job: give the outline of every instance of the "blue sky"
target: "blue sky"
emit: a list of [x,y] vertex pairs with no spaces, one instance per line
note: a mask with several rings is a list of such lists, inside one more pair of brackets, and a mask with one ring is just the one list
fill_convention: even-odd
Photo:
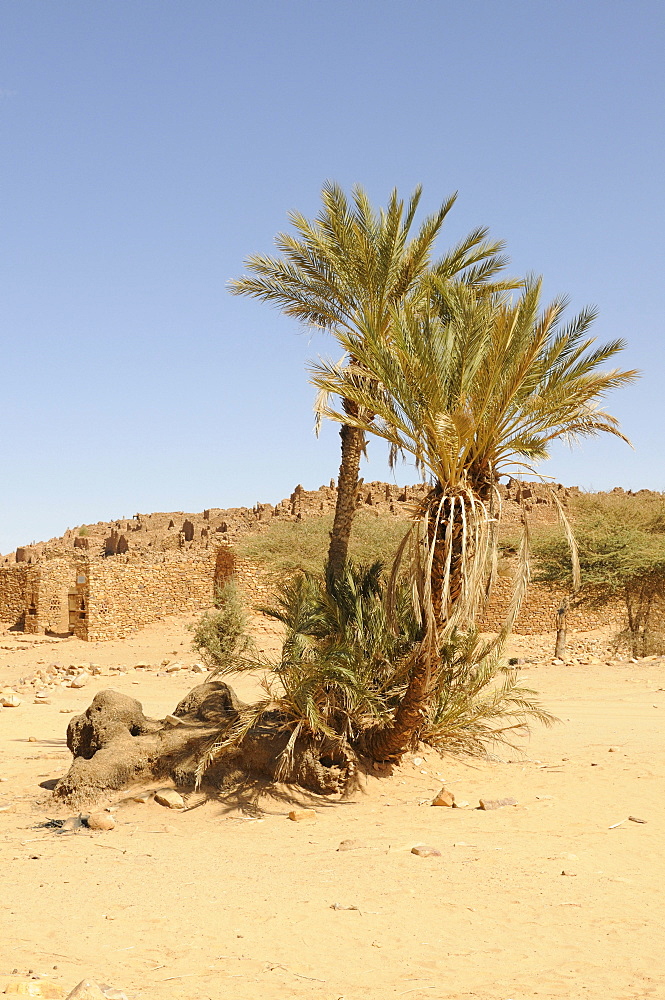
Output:
[[[541,469],[558,480],[588,488],[665,488],[663,431],[665,358],[662,285],[665,184],[665,5],[659,0],[467,0],[465,4],[426,0],[191,0],[4,0],[0,5],[0,190],[3,327],[0,460],[0,551],[60,533],[75,524],[154,510],[193,510],[279,500],[299,482],[314,489],[337,474],[337,428],[330,427],[316,440],[305,361],[334,347],[262,304],[229,296],[225,287],[251,252],[269,251],[291,208],[315,215],[323,180],[364,184],[375,203],[384,203],[394,185],[405,195],[422,182],[424,210],[432,212],[451,191],[460,191],[440,246],[482,223],[508,244],[512,273],[542,272],[548,294],[568,293],[572,310],[592,302],[599,308],[598,339],[627,338],[623,364],[645,371],[640,383],[615,394],[609,402],[636,450],[611,439],[588,441],[574,453],[562,448]],[[383,450],[372,442],[365,479],[387,477]],[[416,480],[409,468],[397,470],[398,482]]]

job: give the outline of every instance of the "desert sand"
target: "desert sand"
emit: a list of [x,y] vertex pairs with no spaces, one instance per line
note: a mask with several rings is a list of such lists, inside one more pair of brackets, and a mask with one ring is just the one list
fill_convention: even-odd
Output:
[[[84,977],[113,985],[131,1000],[379,1000],[405,997],[409,1000],[627,1000],[665,997],[665,897],[663,883],[665,663],[561,665],[525,663],[522,673],[561,722],[550,731],[537,726],[518,752],[503,751],[493,760],[469,760],[426,753],[411,754],[391,776],[370,777],[351,799],[326,800],[284,788],[269,796],[225,799],[186,792],[184,811],[137,800],[137,789],[115,794],[100,805],[110,807],[117,824],[110,832],[63,832],[43,824],[72,815],[48,791],[70,764],[64,736],[69,717],[84,710],[98,690],[110,687],[140,699],[147,715],[162,718],[199,679],[188,668],[166,674],[161,661],[195,663],[184,617],[145,628],[132,639],[100,644],[0,633],[0,689],[52,663],[98,663],[103,671],[80,689],[57,688],[46,704],[34,704],[33,688],[24,687],[19,707],[0,709],[0,988],[30,975],[47,977],[68,992]],[[462,808],[431,807],[431,800],[443,784],[454,793]],[[477,809],[480,798],[515,798],[518,804],[487,812]],[[242,698],[257,694],[256,677],[231,678]],[[314,808],[316,818],[294,823],[287,815],[292,808]],[[276,649],[278,637],[256,620],[264,649]],[[535,641],[514,638],[512,654],[529,655]],[[410,852],[418,843],[435,847],[441,856],[421,857]],[[109,676],[109,666],[126,665],[126,672]]]

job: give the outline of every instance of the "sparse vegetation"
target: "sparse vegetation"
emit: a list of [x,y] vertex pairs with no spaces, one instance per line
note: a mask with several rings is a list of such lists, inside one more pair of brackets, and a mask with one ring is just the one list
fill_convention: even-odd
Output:
[[208,668],[217,673],[222,673],[232,669],[237,669],[250,658],[255,656],[254,645],[247,631],[247,618],[236,587],[233,583],[228,583],[217,592],[215,601],[216,609],[205,613],[193,627],[193,647],[197,651]]
[[[310,516],[302,521],[281,521],[277,518],[272,519],[267,528],[242,538],[238,545],[239,554],[261,566],[268,571],[281,574],[299,571],[318,574],[322,568],[333,522],[333,515]],[[400,542],[409,528],[409,521],[405,518],[361,510],[356,516],[350,544],[350,559],[356,563],[368,564],[379,560],[385,565],[390,565]]]
[[[626,614],[626,627],[616,636],[617,648],[628,648],[632,655],[641,656],[665,652],[665,500],[652,494],[631,496],[619,494],[584,496],[578,498],[573,509],[581,576],[581,588],[578,599],[602,607],[617,599],[623,602]],[[552,538],[540,542],[537,548],[540,569],[538,578],[544,581],[570,584],[572,571],[569,549],[562,538]]]

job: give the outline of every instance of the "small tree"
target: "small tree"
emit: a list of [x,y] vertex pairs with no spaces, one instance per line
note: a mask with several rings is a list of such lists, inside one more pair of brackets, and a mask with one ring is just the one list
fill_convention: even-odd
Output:
[[[575,533],[578,544],[581,584],[578,601],[602,607],[617,599],[623,602],[626,615],[626,629],[617,636],[618,643],[626,642],[633,656],[643,656],[663,649],[662,621],[665,608],[665,501],[658,497],[607,495],[580,498],[575,515]],[[571,579],[571,562],[569,548],[563,539],[553,539],[536,546],[541,568],[538,578],[544,581],[566,583]]]

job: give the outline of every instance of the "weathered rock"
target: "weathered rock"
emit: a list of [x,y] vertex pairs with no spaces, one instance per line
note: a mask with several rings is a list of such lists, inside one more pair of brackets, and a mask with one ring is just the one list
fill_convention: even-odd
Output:
[[171,664],[166,668],[166,673],[173,673],[185,669],[183,664],[179,662]]
[[348,851],[361,849],[365,849],[368,845],[366,843],[360,840],[352,839],[346,839],[341,841],[336,851]]
[[493,800],[481,798],[479,801],[479,809],[482,810],[487,811],[499,809],[508,806],[513,806],[517,805],[517,800],[513,798],[508,797],[505,798]]
[[7,692],[3,692],[0,696],[0,706],[7,708],[13,708],[21,706],[21,700],[15,693]]
[[208,673],[208,669],[204,665],[200,663],[194,663],[191,668],[192,672],[202,674]]
[[155,801],[162,806],[173,809],[181,809],[185,808],[185,802],[182,796],[176,790],[168,788],[156,790],[154,797]]
[[453,793],[442,787],[435,797],[432,801],[432,806],[436,806],[453,807],[455,804],[455,797]]
[[78,675],[69,682],[68,687],[74,689],[79,689],[85,687],[89,679],[89,673],[83,673]]
[[317,816],[316,811],[312,809],[304,809],[300,810],[291,810],[288,814],[288,819],[292,821],[297,822],[316,820]]
[[105,995],[97,984],[89,980],[82,980],[71,993],[67,995],[66,1000],[106,1000]]
[[47,979],[11,979],[6,985],[4,991],[5,995],[36,997],[43,998],[43,1000],[62,1000],[66,995],[66,990],[59,984]]
[[90,814],[87,818],[87,827],[93,830],[106,831],[114,829],[116,824],[112,815],[106,811],[98,811]]
[[416,845],[411,849],[411,853],[420,857],[442,857],[441,852],[437,849],[433,847],[425,845]]
[[76,832],[82,829],[84,825],[82,818],[79,816],[73,816],[67,818],[62,824],[59,832],[62,833]]

